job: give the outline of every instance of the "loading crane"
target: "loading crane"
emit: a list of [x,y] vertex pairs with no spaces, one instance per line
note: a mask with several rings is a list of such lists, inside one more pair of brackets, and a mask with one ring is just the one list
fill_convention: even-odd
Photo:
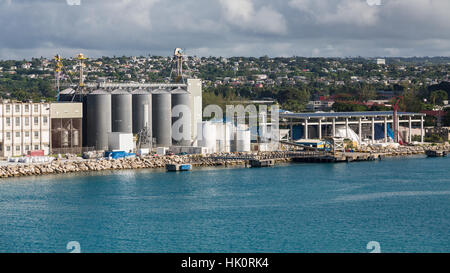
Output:
[[84,68],[85,66],[84,61],[88,59],[84,56],[85,55],[81,53],[75,58],[78,60],[80,68],[80,72],[79,87],[82,88],[84,87]]

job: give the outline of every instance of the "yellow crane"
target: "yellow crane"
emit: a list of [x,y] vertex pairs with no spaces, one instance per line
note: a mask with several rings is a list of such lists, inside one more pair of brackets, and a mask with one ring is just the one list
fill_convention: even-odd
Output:
[[60,82],[61,72],[63,67],[62,60],[61,56],[58,54],[54,57],[55,63],[56,61],[55,68],[55,73],[57,92],[57,100],[59,103],[60,95]]
[[84,68],[85,66],[84,61],[87,60],[83,53],[79,53],[76,58],[78,61],[80,68],[80,80],[79,84],[80,88],[84,87]]

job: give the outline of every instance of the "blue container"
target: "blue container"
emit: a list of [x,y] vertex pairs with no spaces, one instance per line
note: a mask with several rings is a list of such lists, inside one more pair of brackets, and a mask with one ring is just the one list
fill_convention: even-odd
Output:
[[179,170],[182,171],[190,171],[192,167],[190,164],[183,164],[185,165],[180,165]]
[[107,158],[111,157],[112,159],[116,159],[123,158],[127,156],[127,153],[124,151],[107,151],[109,152],[105,152],[105,157]]

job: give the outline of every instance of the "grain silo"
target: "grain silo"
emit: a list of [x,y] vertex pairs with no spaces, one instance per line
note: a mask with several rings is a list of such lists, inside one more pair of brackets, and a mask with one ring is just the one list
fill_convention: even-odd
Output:
[[111,101],[112,123],[112,132],[132,133],[132,97],[130,93],[126,91],[121,89],[117,89],[111,93]]
[[132,98],[132,130],[133,134],[138,134],[144,130],[146,126],[147,128],[150,139],[152,136],[152,96],[150,92],[140,89],[138,89],[131,92]]
[[152,121],[153,135],[156,140],[156,145],[159,147],[170,147],[172,144],[172,140],[171,129],[172,125],[171,114],[171,95],[169,91],[164,89],[157,89],[152,92]]
[[87,95],[87,103],[86,107],[87,111],[87,143],[88,147],[93,147],[97,150],[108,150],[108,135],[111,131],[111,94],[102,90],[96,90]]
[[[172,96],[172,110],[177,106],[182,105],[189,109],[189,113],[185,113],[183,109],[179,109],[183,112],[177,117],[172,117],[172,124],[173,124],[180,119],[186,114],[188,114],[187,120],[187,124],[184,124],[179,127],[179,132],[171,132],[175,139],[175,133],[179,134],[181,139],[173,140],[174,145],[181,146],[191,146],[191,121],[192,109],[190,109],[190,98],[189,93],[185,90],[181,88],[177,88],[171,92]],[[181,137],[185,135],[188,137]]]

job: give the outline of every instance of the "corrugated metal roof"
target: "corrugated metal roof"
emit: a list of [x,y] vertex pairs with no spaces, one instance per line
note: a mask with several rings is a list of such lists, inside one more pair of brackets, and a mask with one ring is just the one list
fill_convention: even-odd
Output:
[[155,94],[165,94],[170,92],[166,89],[155,89],[157,90],[152,90],[152,92],[150,93]]
[[143,89],[135,89],[135,90],[131,92],[131,94],[136,95],[147,95],[151,93]]
[[171,93],[174,94],[189,94],[187,91],[187,90],[180,88],[175,89],[171,90]]
[[102,89],[98,89],[96,90],[95,90],[88,94],[89,95],[110,95],[110,93]]
[[[393,116],[393,111],[374,111],[370,112],[337,112],[315,113],[280,113],[280,117],[285,118],[303,118],[301,119],[308,118],[329,118],[336,117],[334,118],[346,117],[350,118],[351,117],[382,117]],[[401,116],[427,116],[421,113],[399,112],[398,115]]]
[[127,91],[122,89],[117,89],[113,91],[110,93],[113,95],[129,95],[131,94]]

